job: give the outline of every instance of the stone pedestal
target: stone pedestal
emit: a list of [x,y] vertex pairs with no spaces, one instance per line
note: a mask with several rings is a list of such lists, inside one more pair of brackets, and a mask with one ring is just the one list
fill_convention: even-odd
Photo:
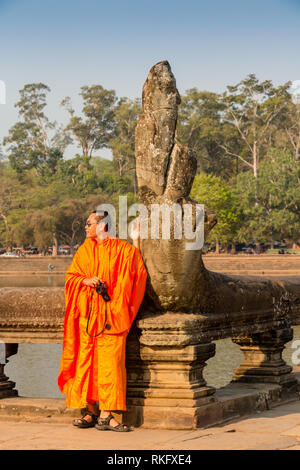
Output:
[[9,380],[7,376],[4,373],[4,365],[0,363],[0,398],[9,398],[7,397],[17,396],[18,394],[17,390],[14,389],[15,385],[15,383]]
[[[192,429],[214,421],[212,413],[219,413],[219,407],[212,409],[211,405],[216,402],[215,394],[215,388],[208,386],[203,377],[203,371],[206,361],[215,354],[215,343],[201,343],[189,345],[170,345],[176,341],[176,331],[168,332],[162,328],[160,332],[155,333],[161,345],[149,345],[141,344],[136,330],[130,334],[127,343],[127,412],[124,417],[125,421],[135,426],[141,426],[156,428],[181,429]],[[218,422],[219,416],[215,416],[215,421]]]
[[282,359],[282,352],[286,343],[292,340],[293,336],[293,332],[292,328],[282,328],[280,329],[273,329],[267,332],[255,334],[250,336],[241,336],[233,338],[233,342],[240,345],[245,357],[240,366],[235,370],[235,374],[232,381],[237,382],[254,382],[273,383],[286,387],[290,387],[297,384],[295,376],[291,372],[293,368]]
[[4,373],[4,368],[6,363],[8,362],[7,357],[9,357],[12,355],[16,354],[18,349],[18,344],[13,343],[11,344],[5,344],[5,359],[4,357],[5,364],[0,364],[0,398],[6,398],[11,397],[19,395],[18,394],[17,390],[14,389],[15,385],[15,382],[9,380],[7,376]]

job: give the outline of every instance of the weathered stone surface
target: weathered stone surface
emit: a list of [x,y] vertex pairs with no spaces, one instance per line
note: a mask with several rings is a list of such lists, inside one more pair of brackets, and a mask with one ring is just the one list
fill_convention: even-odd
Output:
[[179,347],[201,343],[204,343],[228,337],[234,337],[240,335],[246,335],[268,331],[274,328],[282,328],[286,326],[287,322],[291,324],[299,324],[297,311],[295,311],[295,316],[282,313],[281,317],[274,313],[274,310],[255,310],[248,312],[232,312],[231,315],[226,312],[212,315],[208,314],[189,314],[177,312],[172,312],[160,313],[154,316],[150,314],[146,315],[141,314],[137,320],[137,326],[141,331],[140,344],[147,346],[160,346]]
[[293,331],[291,328],[283,327],[284,328],[272,329],[266,332],[246,337],[241,337],[233,338],[233,342],[241,345],[241,349],[245,356],[245,359],[235,371],[235,375],[232,380],[244,382],[252,382],[256,383],[260,382],[267,383],[267,382],[276,383],[286,387],[296,386],[297,382],[295,375],[291,373],[292,367],[286,364],[282,357],[282,353],[285,344],[293,339]]
[[177,108],[180,101],[180,97],[176,87],[175,79],[167,62],[161,62],[152,68],[143,89],[143,111],[136,129],[136,145],[137,179],[141,192],[157,195],[163,194],[165,187],[165,179],[164,175],[169,164],[170,154],[173,148],[177,117]]
[[282,388],[279,384],[265,383],[232,383],[216,391],[214,396],[206,397],[199,406],[193,406],[185,407],[184,399],[180,402],[176,411],[172,406],[164,405],[160,406],[153,401],[151,405],[146,401],[142,404],[133,404],[129,403],[127,411],[124,414],[124,421],[134,426],[138,426],[161,429],[193,429],[216,425],[254,413],[274,408],[283,403],[288,403],[293,400],[299,400],[299,392],[288,388]]
[[54,288],[41,287],[15,288],[7,287],[5,288],[0,288],[0,339],[6,343],[34,342],[41,343],[58,343],[62,341],[63,333],[65,303],[64,296],[64,288]]
[[[243,335],[242,331],[248,331],[260,338],[269,330],[286,330],[293,320],[299,322],[300,286],[281,281],[261,280],[250,281],[242,278],[234,278],[206,270],[203,264],[200,250],[187,250],[185,232],[180,240],[175,235],[175,219],[170,222],[170,239],[153,239],[148,225],[148,238],[141,241],[141,249],[149,275],[143,309],[136,324],[141,332],[135,354],[128,354],[129,388],[129,405],[138,413],[138,406],[143,406],[143,416],[151,414],[155,423],[160,413],[154,411],[155,406],[163,407],[172,422],[172,407],[179,407],[178,422],[200,425],[220,419],[222,408],[215,401],[212,391],[204,382],[202,373],[206,360],[215,353],[210,347],[212,340],[228,336]],[[140,200],[149,210],[156,204],[172,207],[175,203],[184,209],[184,204],[190,204],[195,208],[196,202],[188,198],[196,170],[196,161],[192,152],[175,141],[175,133],[179,100],[175,80],[168,63],[164,61],[157,64],[151,69],[143,89],[143,109],[136,131],[136,165]],[[277,383],[284,385],[295,383],[295,379],[290,373],[290,369],[281,359],[280,364],[272,359],[268,362],[272,367],[272,378],[280,371],[281,380]],[[205,236],[216,223],[216,217],[205,209]],[[274,346],[273,356],[281,352],[284,344]],[[192,216],[192,226],[195,230],[195,216]],[[246,365],[241,371],[241,375],[248,370]],[[261,378],[264,373],[261,369],[257,375]],[[185,414],[187,407],[191,411]]]
[[[141,249],[149,275],[144,308],[153,312],[168,311],[203,313],[213,313],[222,312],[230,316],[232,312],[273,309],[275,304],[280,304],[285,297],[287,302],[294,303],[297,298],[300,303],[300,286],[291,288],[288,284],[263,281],[250,282],[211,272],[205,269],[202,261],[201,250],[186,250],[185,232],[180,240],[175,237],[174,221],[171,221],[170,239],[151,239],[149,226],[148,239],[141,240]],[[180,97],[176,87],[176,82],[168,61],[162,61],[152,67],[143,88],[143,110],[137,125],[135,142],[136,156],[136,167],[140,201],[150,210],[152,204],[165,204],[170,207],[174,204],[179,204],[182,209],[186,203],[196,206],[196,201],[190,200],[189,195],[196,171],[196,160],[191,150],[175,141],[178,108]],[[216,222],[216,217],[205,208],[205,235],[209,232]],[[195,213],[190,224],[195,230]]]
[[127,346],[127,378],[128,390],[127,395],[129,404],[143,405],[147,401],[147,405],[193,407],[213,400],[209,396],[214,394],[215,388],[207,386],[202,374],[207,360],[215,354],[215,345],[212,343],[206,343],[181,347],[174,347],[170,346],[158,347],[140,346],[137,337],[132,334],[128,337]]

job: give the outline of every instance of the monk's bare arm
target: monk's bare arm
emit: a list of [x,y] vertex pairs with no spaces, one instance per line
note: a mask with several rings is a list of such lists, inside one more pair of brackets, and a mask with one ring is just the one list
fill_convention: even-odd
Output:
[[139,239],[134,239],[133,242],[133,246],[134,246],[138,249],[140,250],[140,239],[138,238]]
[[135,227],[131,232],[131,237],[133,240],[133,246],[135,246],[139,251],[140,249],[140,224],[141,223],[137,222]]

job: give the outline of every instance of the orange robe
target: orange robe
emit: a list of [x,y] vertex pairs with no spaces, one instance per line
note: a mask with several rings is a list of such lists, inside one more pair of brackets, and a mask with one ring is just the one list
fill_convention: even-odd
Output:
[[[66,274],[65,293],[65,314],[63,348],[58,383],[61,392],[67,394],[66,401],[67,407],[74,408],[85,407],[87,399],[98,401],[100,410],[126,410],[126,382],[125,353],[126,337],[137,314],[145,292],[147,273],[139,250],[128,243],[119,239],[108,237],[99,243],[94,238],[87,238],[83,244],[79,247]],[[107,304],[105,310],[105,302],[101,295],[97,294],[95,289],[82,284],[83,278],[90,278],[95,276],[99,277],[106,282],[107,292],[111,299]],[[90,318],[88,330],[91,337],[86,333],[87,321],[90,312]]]

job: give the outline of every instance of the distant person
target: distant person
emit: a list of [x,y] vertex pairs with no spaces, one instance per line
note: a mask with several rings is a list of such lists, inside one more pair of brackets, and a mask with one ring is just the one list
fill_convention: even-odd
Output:
[[54,268],[55,267],[50,264],[52,263],[49,263],[48,266],[48,271],[51,272],[52,272],[52,271]]

